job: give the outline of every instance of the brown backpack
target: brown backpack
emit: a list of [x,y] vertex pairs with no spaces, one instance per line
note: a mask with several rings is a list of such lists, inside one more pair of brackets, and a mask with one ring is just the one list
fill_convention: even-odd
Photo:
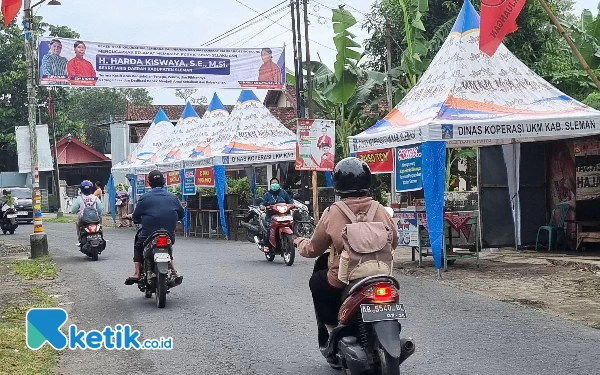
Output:
[[384,223],[373,221],[379,206],[378,201],[372,201],[369,210],[365,213],[359,213],[358,218],[342,200],[333,204],[350,220],[351,224],[346,224],[342,232],[343,248],[340,257],[338,279],[347,285],[353,280],[376,275],[392,275],[393,253],[392,242],[393,238],[392,229]]

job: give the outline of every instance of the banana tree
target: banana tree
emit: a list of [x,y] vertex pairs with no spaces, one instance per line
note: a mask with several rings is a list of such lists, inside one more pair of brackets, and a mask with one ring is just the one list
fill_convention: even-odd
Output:
[[[572,39],[577,48],[580,52],[584,59],[592,69],[596,69],[600,68],[600,12],[594,19],[594,15],[587,9],[583,11],[578,24],[572,24],[565,21],[561,21],[563,27],[567,28]],[[574,64],[579,66],[579,62],[574,55],[572,56]],[[600,3],[598,9],[600,10]]]
[[471,159],[476,158],[477,152],[475,148],[451,148],[447,150],[446,162],[445,181],[445,190],[448,191],[450,186],[450,183],[452,179],[452,166],[459,161],[466,161],[467,159]]

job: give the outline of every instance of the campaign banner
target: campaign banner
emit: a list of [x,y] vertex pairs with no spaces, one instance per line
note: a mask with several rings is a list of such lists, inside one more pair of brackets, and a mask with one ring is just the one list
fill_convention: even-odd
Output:
[[420,242],[419,239],[418,216],[416,211],[396,210],[395,208],[393,216],[393,220],[396,224],[399,235],[399,246],[414,247],[418,247]]
[[180,172],[178,171],[169,171],[168,173],[167,171],[167,176],[166,180],[167,182],[167,186],[173,186],[181,184]]
[[295,169],[306,171],[333,171],[335,162],[335,120],[311,119],[298,119],[297,134],[296,156]]
[[214,187],[215,185],[214,175],[214,171],[212,167],[207,168],[200,168],[196,169],[195,180],[195,185],[199,187]]
[[422,161],[421,144],[414,146],[400,147],[395,150],[395,168],[396,188],[396,192],[405,192],[419,190],[423,187],[422,178]]
[[143,195],[146,191],[147,179],[147,175],[138,175],[140,174],[136,175],[136,195]]
[[269,48],[191,48],[133,45],[118,44],[49,37],[41,37],[38,44],[39,84],[43,86],[138,87],[201,88],[218,89],[238,89],[243,88],[280,90],[285,87],[285,47]]
[[576,200],[579,201],[600,199],[600,156],[590,156],[586,157],[576,157]]
[[393,149],[389,149],[385,149],[370,151],[365,151],[356,153],[356,157],[359,158],[368,164],[372,174],[393,173],[394,165]]
[[[31,173],[30,133],[29,126],[17,126],[15,129],[19,173]],[[38,171],[50,171],[54,170],[53,158],[50,148],[48,125],[45,124],[41,125],[36,125],[37,144],[38,156]]]
[[182,193],[184,195],[195,195],[196,193],[196,188],[195,183],[196,179],[195,174],[196,170],[194,169],[185,169],[184,172],[184,177]]

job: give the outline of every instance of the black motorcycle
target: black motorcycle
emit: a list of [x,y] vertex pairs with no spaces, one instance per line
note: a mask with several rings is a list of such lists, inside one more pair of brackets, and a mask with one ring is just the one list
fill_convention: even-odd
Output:
[[95,220],[82,220],[79,232],[79,243],[80,251],[90,257],[93,261],[97,261],[99,256],[106,247],[106,242],[103,236],[102,226],[99,219]]
[[[415,352],[415,345],[412,339],[400,339],[401,325],[398,320],[407,318],[404,305],[399,303],[399,283],[393,276],[379,275],[356,280],[350,283],[345,289],[342,296],[343,302],[338,315],[339,322],[329,335],[327,329],[317,318],[318,332],[318,342],[322,354],[333,367],[343,369],[348,375],[399,375],[401,364]],[[329,251],[316,260],[313,273],[328,268]]]
[[168,231],[164,230],[158,230],[151,234],[144,242],[144,246],[143,255],[144,259],[141,277],[138,283],[138,287],[140,291],[145,293],[145,298],[151,298],[154,293],[158,309],[166,307],[166,297],[170,289],[182,283],[183,276],[174,277],[171,271],[170,267],[172,252],[173,239]]
[[4,234],[10,233],[12,235],[15,231],[18,226],[17,219],[17,213],[13,207],[9,207],[2,215],[0,222],[0,228]]

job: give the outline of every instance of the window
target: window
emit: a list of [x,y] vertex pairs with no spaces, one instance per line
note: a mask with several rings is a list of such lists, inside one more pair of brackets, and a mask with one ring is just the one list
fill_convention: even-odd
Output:
[[53,176],[47,176],[47,189],[48,195],[54,195],[54,187]]

